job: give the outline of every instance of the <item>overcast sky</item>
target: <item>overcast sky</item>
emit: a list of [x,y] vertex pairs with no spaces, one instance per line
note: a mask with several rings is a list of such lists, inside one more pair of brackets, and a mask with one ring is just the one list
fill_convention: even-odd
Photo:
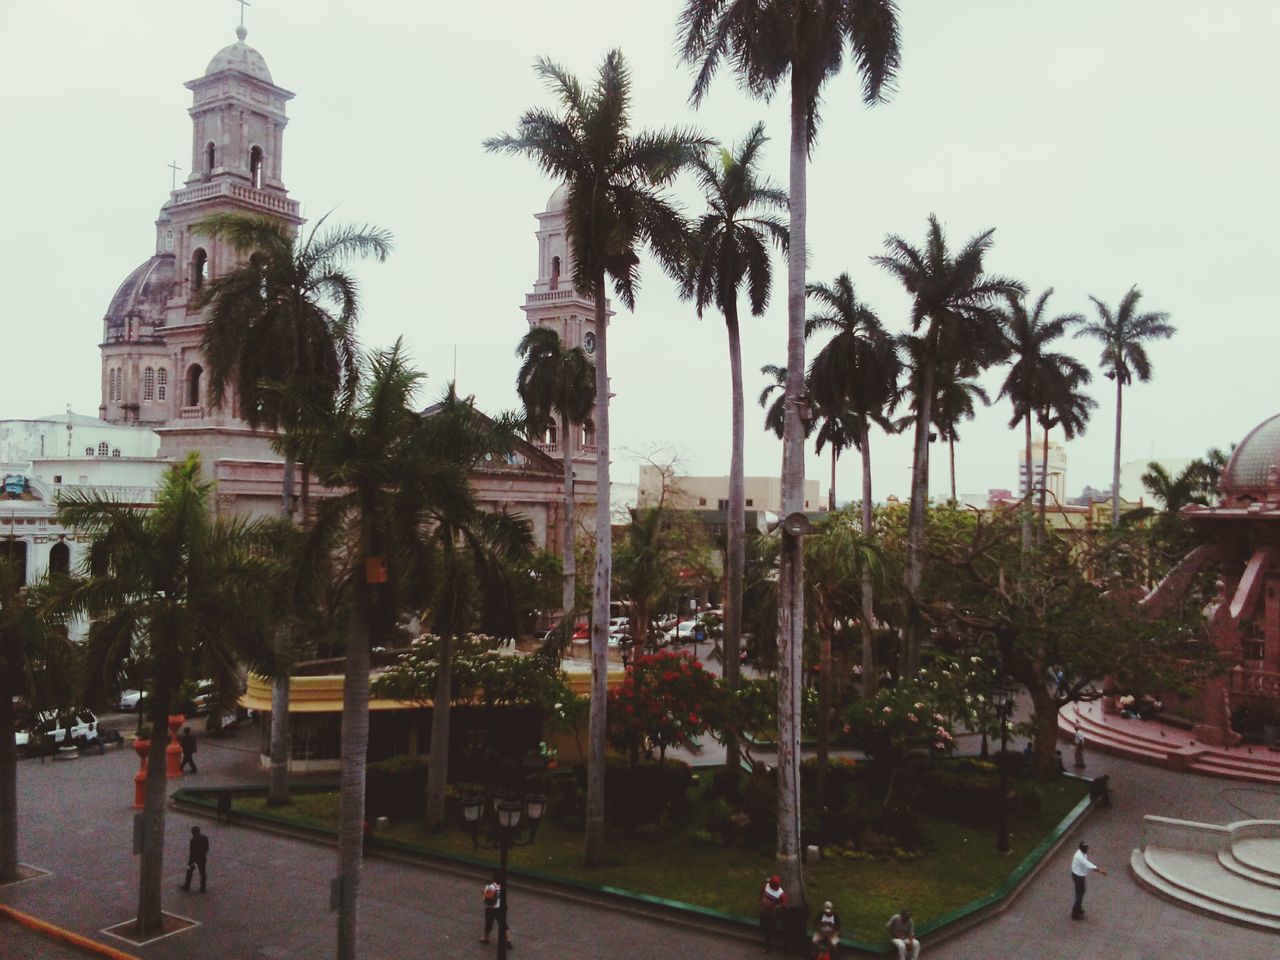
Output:
[[[891,330],[907,323],[907,298],[870,260],[891,232],[922,243],[929,212],[939,215],[955,248],[979,230],[997,228],[988,269],[1021,278],[1035,294],[1052,285],[1054,311],[1092,313],[1091,294],[1114,305],[1135,282],[1147,308],[1169,311],[1178,335],[1151,348],[1156,378],[1125,392],[1124,459],[1190,457],[1231,443],[1280,407],[1275,374],[1280,347],[1274,296],[1279,90],[1275,60],[1280,4],[1267,0],[1214,5],[1186,0],[1029,3],[1025,0],[909,1],[902,15],[903,64],[892,102],[866,109],[852,71],[829,83],[809,181],[811,280],[829,280],[845,269]],[[445,387],[456,355],[459,386],[491,411],[514,406],[515,346],[526,327],[520,306],[536,275],[535,219],[554,187],[527,159],[485,154],[482,138],[512,129],[524,108],[550,102],[530,68],[536,55],[548,55],[587,80],[608,48],[620,45],[633,70],[636,127],[691,124],[724,141],[737,141],[757,119],[767,123],[766,171],[786,187],[786,104],[751,101],[725,72],[700,110],[687,107],[690,75],[673,53],[678,0],[505,0],[481,4],[315,0],[254,0],[247,14],[248,42],[264,55],[276,83],[296,93],[284,142],[283,179],[306,216],[375,223],[394,231],[397,250],[385,265],[359,265],[365,296],[360,338],[372,348],[402,337],[429,378],[423,405]],[[170,188],[169,162],[191,157],[190,94],[184,87],[233,36],[239,8],[233,0],[0,0],[5,55],[0,60],[0,178],[5,190],[0,248],[5,283],[0,419],[98,409],[100,322],[116,286],[153,251],[155,217]],[[723,322],[712,313],[699,322],[654,264],[645,263],[636,313],[619,312],[610,333],[616,480],[635,480],[635,455],[666,447],[693,473],[727,473],[729,442],[728,364]],[[781,444],[759,429],[760,364],[785,360],[785,297],[777,294],[766,316],[744,320],[748,474],[777,474]],[[1002,402],[962,428],[957,457],[961,493],[1015,486],[1018,439]],[[1068,492],[1109,483],[1115,395],[1098,379],[1098,408],[1086,436],[1069,445]],[[909,440],[875,438],[876,499],[909,490]],[[857,456],[841,461],[838,494],[857,496]],[[1067,346],[1094,367],[1098,348],[1079,340]],[[829,467],[810,452],[808,474],[826,483]],[[935,455],[934,492],[946,488],[945,458]],[[676,192],[692,212],[699,200],[687,181]],[[785,264],[777,260],[775,287],[785,288]]]

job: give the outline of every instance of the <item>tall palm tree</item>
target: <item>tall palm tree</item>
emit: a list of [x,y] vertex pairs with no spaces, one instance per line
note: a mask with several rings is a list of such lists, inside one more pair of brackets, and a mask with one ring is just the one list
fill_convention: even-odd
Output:
[[1141,382],[1151,380],[1152,370],[1146,350],[1147,341],[1170,338],[1177,330],[1168,321],[1167,312],[1138,312],[1142,294],[1135,284],[1124,296],[1114,311],[1098,298],[1090,296],[1097,310],[1099,319],[1082,327],[1075,335],[1096,339],[1103,345],[1100,361],[1107,378],[1116,381],[1116,406],[1112,488],[1112,525],[1118,527],[1120,518],[1120,501],[1119,478],[1121,451],[1123,388],[1131,383],[1135,374]]
[[[223,242],[244,259],[237,267],[207,284],[195,304],[208,310],[201,348],[207,365],[211,405],[220,408],[234,391],[239,414],[252,427],[285,432],[281,516],[289,521],[294,515],[295,457],[300,451],[289,439],[302,411],[324,405],[341,390],[354,390],[356,353],[355,325],[359,304],[358,283],[345,267],[355,257],[386,258],[393,244],[390,232],[374,227],[337,226],[320,232],[327,219],[322,217],[308,233],[296,237],[293,226],[277,218],[221,213],[201,219],[195,228],[205,235]],[[289,714],[289,630],[282,628],[277,639],[283,674],[273,678],[268,806],[288,804]]]
[[596,382],[595,432],[598,455],[592,623],[592,687],[589,730],[588,788],[584,861],[590,867],[605,862],[604,769],[605,765],[607,648],[612,554],[610,523],[610,453],[606,281],[611,279],[616,295],[628,309],[634,310],[640,247],[647,245],[668,272],[679,277],[685,225],[660,190],[710,141],[690,130],[630,131],[631,75],[619,50],[608,52],[589,91],[557,64],[541,57],[534,68],[560,103],[562,115],[535,107],[520,119],[517,134],[486,139],[486,150],[527,155],[549,174],[568,185],[567,230],[573,253],[575,291],[595,300]]
[[759,406],[766,411],[764,425],[765,430],[772,432],[781,440],[785,429],[785,418],[787,367],[770,364],[765,364],[760,369],[760,373],[772,379],[762,390],[758,398]]
[[1037,532],[1037,543],[1045,533],[1048,468],[1048,446],[1050,430],[1057,425],[1062,428],[1065,439],[1070,440],[1084,432],[1096,402],[1083,390],[1092,380],[1090,371],[1076,359],[1064,354],[1052,354],[1044,372],[1036,405],[1036,419],[1042,430],[1042,442]]
[[[1047,397],[1047,381],[1050,371],[1069,359],[1049,349],[1050,344],[1062,337],[1073,325],[1084,322],[1079,314],[1066,314],[1051,318],[1046,316],[1047,304],[1054,288],[1047,288],[1036,300],[1029,312],[1024,297],[1013,295],[1007,297],[1007,306],[1001,312],[1005,340],[1012,359],[1009,371],[1000,389],[999,398],[1007,397],[1013,406],[1012,427],[1021,422],[1024,428],[1024,465],[1026,481],[1023,497],[1022,550],[1024,555],[1030,550],[1032,542],[1033,499],[1035,488],[1032,455],[1032,419]],[[1041,475],[1041,486],[1048,478]]]
[[17,729],[15,699],[21,697],[30,707],[64,707],[75,700],[70,686],[73,675],[74,649],[51,601],[50,585],[47,581],[25,586],[22,561],[13,560],[0,545],[0,732],[0,839],[0,884],[18,879],[17,751],[12,731]]
[[[900,60],[897,7],[893,0],[685,0],[679,27],[683,58],[699,65],[690,99],[699,105],[723,60],[729,61],[750,93],[768,100],[788,81],[790,103],[789,220],[787,367],[793,374],[787,386],[783,444],[783,514],[803,510],[805,424],[802,419],[805,360],[804,330],[807,241],[807,161],[816,139],[822,86],[841,71],[846,55],[851,58],[862,83],[862,98],[869,105],[884,101],[891,88]],[[779,790],[777,858],[780,875],[801,903],[805,901],[799,845],[799,703],[804,614],[803,553],[800,539],[784,532],[779,574]]]
[[[757,123],[734,150],[722,148],[710,159],[700,155],[690,163],[709,209],[691,226],[687,258],[681,284],[681,297],[694,300],[699,319],[707,307],[714,306],[724,316],[728,337],[731,384],[731,449],[727,525],[727,566],[724,635],[724,680],[731,690],[738,689],[740,668],[739,657],[742,617],[742,584],[745,559],[744,427],[745,418],[738,302],[738,291],[745,281],[752,316],[762,316],[768,304],[773,279],[768,249],[771,243],[786,251],[789,236],[785,223],[773,213],[787,208],[788,196],[757,174],[759,152],[767,139],[763,124]],[[737,738],[730,736],[726,742],[728,768],[737,771],[740,760]]]
[[148,716],[152,731],[144,790],[143,835],[138,911],[138,933],[147,934],[161,926],[166,784],[167,723],[185,683],[210,676],[219,690],[229,689],[237,679],[237,662],[261,663],[269,650],[266,606],[262,603],[262,583],[273,573],[270,559],[279,547],[279,521],[212,517],[212,483],[202,480],[199,458],[194,452],[164,475],[154,507],[144,510],[93,494],[65,493],[59,505],[59,522],[93,539],[86,563],[86,579],[69,594],[68,611],[88,615],[92,623],[83,653],[86,701],[100,703],[115,686],[121,667],[131,659],[143,664],[150,681]]
[[[897,432],[891,415],[901,396],[898,381],[903,367],[894,338],[888,334],[874,311],[859,301],[848,273],[841,273],[831,285],[815,284],[808,286],[808,296],[819,304],[823,311],[806,320],[806,336],[831,330],[835,334],[813,358],[809,372],[812,392],[820,408],[842,403],[851,422],[850,442],[860,450],[862,473],[861,519],[863,539],[874,542],[874,522],[871,465],[870,428],[874,424],[886,432]],[[863,696],[873,695],[877,681],[873,636],[874,586],[870,569],[865,569],[862,581],[862,658]]]
[[545,327],[532,327],[522,339],[516,352],[524,359],[517,376],[517,391],[524,406],[531,432],[539,433],[554,415],[558,417],[564,469],[564,516],[562,616],[571,626],[575,607],[576,580],[574,472],[569,440],[571,426],[579,426],[589,421],[596,398],[596,379],[592,361],[581,348],[565,348],[556,332]]
[[983,366],[1000,350],[999,321],[992,302],[998,297],[1024,290],[1016,281],[984,273],[983,258],[990,249],[994,228],[977,235],[953,256],[948,250],[945,235],[935,215],[931,214],[924,250],[917,249],[896,234],[886,238],[886,254],[872,259],[895,276],[913,298],[911,330],[923,330],[915,408],[915,436],[906,564],[904,578],[909,610],[906,633],[904,669],[913,676],[919,666],[921,623],[919,615],[919,588],[923,571],[923,541],[928,498],[928,447],[937,368],[943,361],[961,367],[964,358]]
[[948,443],[950,497],[953,502],[957,501],[957,490],[955,460],[955,444],[960,438],[958,431],[960,423],[975,419],[978,404],[989,407],[991,400],[985,389],[971,376],[965,376],[960,369],[952,367],[940,370],[935,393],[933,421],[940,438]]

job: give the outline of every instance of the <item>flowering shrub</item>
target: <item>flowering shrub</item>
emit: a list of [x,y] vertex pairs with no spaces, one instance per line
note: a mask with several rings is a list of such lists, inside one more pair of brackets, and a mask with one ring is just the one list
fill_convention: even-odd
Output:
[[686,653],[663,652],[635,657],[621,685],[608,695],[608,739],[611,746],[629,755],[634,764],[647,739],[664,759],[667,747],[675,745],[689,746],[695,738],[718,724],[722,713],[722,690],[715,676],[707,671],[700,662]]
[[946,753],[954,749],[955,743],[950,721],[936,708],[927,688],[908,685],[892,688],[881,688],[873,699],[854,701],[845,712],[842,735],[860,744],[879,767],[888,769],[885,803],[891,795],[899,761],[909,748],[922,747],[938,753]]

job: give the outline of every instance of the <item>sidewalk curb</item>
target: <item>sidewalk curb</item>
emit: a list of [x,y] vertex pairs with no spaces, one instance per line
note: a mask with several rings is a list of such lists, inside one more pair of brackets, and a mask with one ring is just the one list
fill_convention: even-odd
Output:
[[0,917],[9,919],[36,932],[108,960],[141,960],[133,954],[128,954],[111,947],[17,910],[4,904],[0,904]]

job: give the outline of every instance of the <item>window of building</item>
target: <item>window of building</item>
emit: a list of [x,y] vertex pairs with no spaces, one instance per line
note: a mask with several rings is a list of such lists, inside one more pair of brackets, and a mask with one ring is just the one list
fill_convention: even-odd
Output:
[[87,446],[85,449],[85,456],[94,456],[94,448],[91,446]]
[[117,458],[121,456],[121,452],[119,448],[113,448],[110,456]]
[[155,385],[156,381],[155,374],[155,370],[148,366],[144,371],[143,401],[153,401],[155,397]]
[[559,256],[552,257],[550,281],[549,285],[552,290],[558,289],[558,283],[561,271],[561,260]]
[[115,401],[116,397],[115,393],[116,389],[115,369],[109,370],[108,395],[108,401],[111,402]]
[[699,500],[699,505],[702,506],[706,506],[707,502],[706,498],[704,497],[700,497]]
[[197,248],[192,257],[191,264],[191,284],[193,293],[201,291],[208,277],[208,253],[202,248]]
[[252,185],[257,189],[261,189],[263,185],[263,163],[264,159],[262,150],[255,145],[251,150],[249,164],[251,180]]
[[56,574],[70,574],[70,550],[66,542],[60,542],[52,546],[49,555],[49,572]]
[[99,443],[97,450],[97,456],[107,456],[109,453],[109,445],[105,441]]
[[717,502],[717,509],[723,511],[728,511],[729,501],[726,499],[719,499]]
[[156,373],[156,395],[158,400],[163,401],[167,398],[167,368],[159,368]]
[[748,497],[745,501],[745,507],[754,507],[754,500]]
[[192,407],[199,406],[201,401],[201,381],[203,370],[199,364],[193,364],[189,369],[187,385],[187,405]]
[[62,484],[62,475],[54,475],[53,480],[54,484]]
[[123,401],[123,370],[120,368],[116,368],[116,401]]
[[212,174],[215,164],[216,151],[214,142],[209,142],[205,149],[205,176],[207,177]]

